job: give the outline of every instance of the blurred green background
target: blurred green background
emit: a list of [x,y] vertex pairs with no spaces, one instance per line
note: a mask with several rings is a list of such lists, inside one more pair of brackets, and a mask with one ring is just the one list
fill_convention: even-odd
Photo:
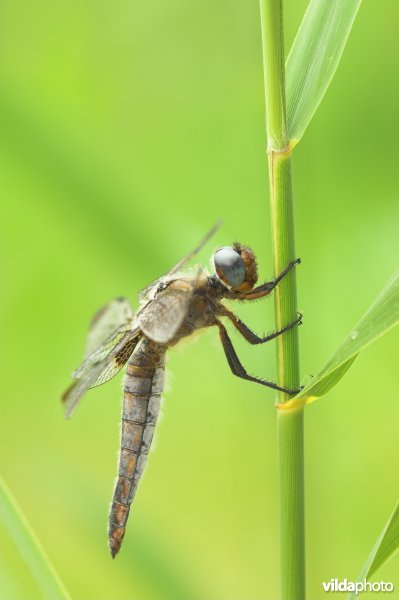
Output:
[[[275,394],[231,376],[214,330],[170,352],[164,410],[150,461],[132,510],[122,553],[112,562],[106,543],[107,516],[116,470],[121,404],[121,377],[89,393],[70,422],[64,420],[59,399],[81,357],[88,322],[97,308],[113,297],[126,294],[134,303],[137,291],[185,254],[219,216],[225,224],[199,258],[207,263],[214,248],[237,239],[254,247],[263,279],[272,275],[259,11],[257,2],[232,1],[108,2],[38,0],[34,3],[3,1],[2,80],[0,100],[3,117],[3,193],[1,225],[3,260],[2,326],[1,471],[75,600],[276,600],[279,587],[279,560]],[[306,321],[300,332],[303,376],[317,371],[398,267],[399,196],[398,137],[399,55],[397,41],[398,3],[392,0],[363,4],[333,84],[293,158],[298,255],[304,260],[299,272],[299,305]],[[354,579],[399,497],[397,369],[399,334],[396,329],[367,350],[329,396],[308,408],[306,418],[306,502],[309,599],[323,597],[321,583],[334,577]],[[0,530],[0,586],[4,600],[38,599],[41,595],[11,540]],[[233,332],[234,345],[250,373],[275,378],[274,346],[249,347]],[[273,301],[238,307],[239,313],[257,333],[273,329]],[[288,51],[306,5],[305,0],[285,1],[286,43]],[[399,586],[397,556],[376,575]]]

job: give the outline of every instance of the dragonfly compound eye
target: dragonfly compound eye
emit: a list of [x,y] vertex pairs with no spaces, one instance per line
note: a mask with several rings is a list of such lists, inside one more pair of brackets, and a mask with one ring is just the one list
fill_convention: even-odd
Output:
[[245,292],[252,290],[258,279],[257,270],[257,265],[255,256],[253,252],[250,248],[239,243],[235,242],[233,246],[229,246],[223,247],[216,251],[214,258],[216,273],[222,281],[236,291]]
[[246,266],[240,254],[231,246],[226,246],[217,250],[214,256],[214,263],[217,274],[222,281],[233,288],[237,288],[245,281],[246,275]]

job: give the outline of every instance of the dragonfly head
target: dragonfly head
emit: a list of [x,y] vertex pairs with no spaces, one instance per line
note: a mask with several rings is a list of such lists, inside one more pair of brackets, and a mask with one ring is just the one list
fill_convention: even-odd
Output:
[[256,283],[258,278],[257,271],[257,267],[255,255],[251,249],[237,242],[230,246],[226,246],[219,249],[215,252],[214,257],[215,270],[218,276],[224,283],[235,291],[241,291],[245,292],[251,290]]

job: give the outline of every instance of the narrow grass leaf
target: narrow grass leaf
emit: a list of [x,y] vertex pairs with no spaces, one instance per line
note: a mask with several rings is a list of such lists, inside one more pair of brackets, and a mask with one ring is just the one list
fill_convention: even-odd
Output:
[[[362,570],[357,579],[358,583],[371,577],[399,548],[399,502],[394,511],[377,540],[373,548],[364,565]],[[359,597],[354,593],[349,596],[348,600],[353,600]]]
[[337,350],[326,364],[320,371],[301,391],[291,402],[295,403],[300,399],[309,402],[314,400],[328,392],[342,377],[353,363],[359,353],[389,330],[399,323],[399,271],[391,279],[357,325],[347,336]]
[[287,116],[289,136],[293,146],[299,141],[321,101],[332,79],[337,68],[358,10],[362,0],[311,0],[297,34],[287,60],[286,69]]
[[0,524],[7,531],[28,567],[42,594],[43,598],[50,600],[65,600],[70,598],[59,577],[32,529],[2,478],[0,476]]

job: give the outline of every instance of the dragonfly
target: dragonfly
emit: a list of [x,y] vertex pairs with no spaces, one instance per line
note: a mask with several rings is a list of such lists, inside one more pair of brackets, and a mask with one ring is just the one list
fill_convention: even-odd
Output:
[[119,468],[109,515],[108,542],[113,559],[120,549],[125,534],[130,508],[146,464],[161,404],[161,396],[164,386],[165,360],[168,349],[199,330],[213,326],[217,327],[227,361],[233,375],[291,395],[299,391],[282,387],[273,382],[249,374],[239,360],[222,319],[226,318],[250,344],[261,344],[276,338],[301,323],[301,315],[280,329],[263,337],[257,335],[224,304],[222,300],[252,301],[267,296],[301,259],[294,260],[274,279],[256,287],[258,278],[256,256],[250,248],[239,243],[219,248],[213,255],[215,273],[211,274],[203,267],[182,270],[186,263],[198,253],[219,227],[219,222],[208,233],[198,246],[165,274],[146,287],[139,295],[140,307],[135,313],[126,297],[112,300],[95,314],[89,328],[83,363],[72,375],[74,381],[62,396],[66,418],[70,417],[81,398],[89,389],[104,384],[112,378],[126,365],[124,384]]

